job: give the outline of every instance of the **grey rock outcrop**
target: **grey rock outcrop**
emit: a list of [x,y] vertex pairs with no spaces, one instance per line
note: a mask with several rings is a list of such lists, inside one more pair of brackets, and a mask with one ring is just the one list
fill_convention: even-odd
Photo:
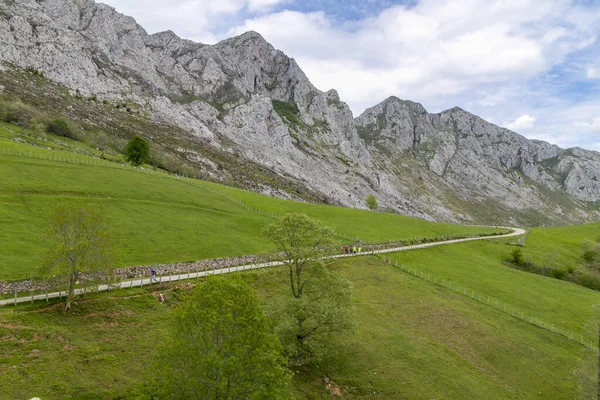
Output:
[[[459,108],[454,108],[438,114],[428,114],[421,105],[392,97],[363,113],[356,121],[361,137],[368,143],[371,154],[386,165],[387,171],[394,171],[394,159],[400,159],[423,171],[427,181],[432,188],[423,190],[431,203],[443,192],[450,191],[459,197],[459,204],[453,204],[447,195],[443,207],[450,213],[470,203],[473,208],[490,206],[496,204],[510,215],[510,210],[523,211],[540,214],[549,212],[566,218],[565,209],[578,210],[570,216],[574,222],[582,213],[591,219],[598,218],[593,206],[587,207],[579,201],[594,202],[599,200],[598,191],[600,187],[598,177],[600,153],[578,149],[565,150],[545,142],[529,140],[509,130],[495,126]],[[441,210],[432,213],[439,216]]]
[[[213,45],[206,45],[182,39],[170,31],[150,35],[130,17],[117,13],[112,7],[89,0],[20,0],[0,2],[0,59],[7,67],[30,68],[67,87],[76,95],[134,104],[156,122],[184,129],[194,143],[206,144],[219,151],[237,155],[295,181],[306,190],[331,203],[363,208],[366,194],[375,193],[381,206],[413,216],[451,221],[467,221],[529,223],[531,215],[540,216],[540,223],[584,221],[599,218],[594,203],[600,200],[600,154],[580,149],[564,150],[544,142],[530,141],[515,133],[493,125],[457,107],[439,114],[430,114],[419,104],[390,98],[355,118],[334,89],[324,93],[314,87],[295,61],[269,44],[257,33],[249,32]],[[261,182],[256,182],[261,191],[293,198],[293,194],[286,194]],[[208,168],[218,163],[196,155],[187,159]]]

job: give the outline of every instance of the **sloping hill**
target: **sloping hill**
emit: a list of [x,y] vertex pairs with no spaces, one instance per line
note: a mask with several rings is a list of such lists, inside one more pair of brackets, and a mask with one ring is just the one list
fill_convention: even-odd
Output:
[[[181,261],[259,253],[271,248],[259,232],[278,215],[289,212],[303,212],[334,228],[340,234],[339,242],[360,239],[364,241],[385,241],[430,236],[488,233],[495,229],[434,223],[398,215],[281,200],[212,183],[190,179],[179,179],[175,176],[154,171],[148,166],[144,169],[132,169],[111,161],[102,159],[98,150],[75,143],[72,148],[65,139],[49,135],[43,137],[47,142],[16,133],[13,129],[0,128],[0,147],[0,227],[0,279],[19,279],[34,274],[44,252],[43,234],[47,217],[59,201],[79,199],[103,206],[120,250],[121,265],[126,266]],[[30,139],[35,143],[53,143],[56,147],[49,149],[19,142]]]

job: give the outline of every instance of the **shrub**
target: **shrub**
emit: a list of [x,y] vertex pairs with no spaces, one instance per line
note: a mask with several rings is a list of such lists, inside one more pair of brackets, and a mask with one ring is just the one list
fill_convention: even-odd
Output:
[[76,135],[73,133],[65,119],[58,118],[48,122],[46,130],[48,132],[56,135],[73,139],[77,139]]
[[556,268],[557,269],[552,269],[550,272],[550,276],[553,278],[561,280],[564,280],[567,275],[567,270]]
[[521,249],[517,248],[518,249],[514,249],[511,253],[511,261],[515,264],[519,266],[521,266],[525,264],[525,262],[523,254]]
[[38,115],[39,113],[30,107],[18,101],[14,102],[4,102],[0,103],[0,119],[1,121],[20,126],[20,127],[27,128],[31,126],[33,121]]
[[371,210],[376,210],[378,207],[378,203],[374,195],[373,194],[369,194],[366,198],[366,203],[367,207]]
[[578,284],[587,288],[595,290],[600,290],[600,280],[598,277],[583,273],[585,274],[578,275],[575,281]]

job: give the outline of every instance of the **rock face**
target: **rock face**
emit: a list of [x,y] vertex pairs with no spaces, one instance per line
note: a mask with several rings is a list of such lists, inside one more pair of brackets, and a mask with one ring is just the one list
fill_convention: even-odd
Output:
[[0,3],[0,58],[7,67],[32,69],[71,89],[74,95],[135,103],[156,121],[180,127],[189,133],[190,140],[202,141],[220,151],[239,154],[246,159],[301,182],[305,189],[332,203],[363,208],[366,194],[375,193],[381,206],[414,216],[451,221],[509,222],[528,223],[532,216],[541,218],[539,223],[584,221],[599,218],[592,202],[600,201],[600,154],[580,149],[563,150],[543,142],[531,141],[457,108],[431,115],[419,104],[390,98],[354,119],[349,107],[341,101],[336,91],[321,92],[312,85],[295,61],[274,48],[257,33],[249,32],[211,46],[184,40],[169,31],[150,35],[131,18],[118,13],[111,7],[88,0],[7,0]]

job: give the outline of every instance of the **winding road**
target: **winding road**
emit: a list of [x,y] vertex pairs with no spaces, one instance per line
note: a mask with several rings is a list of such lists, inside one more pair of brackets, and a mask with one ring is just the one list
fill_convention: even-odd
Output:
[[[235,272],[271,267],[285,265],[280,261],[274,261],[272,262],[251,264],[235,267],[230,267],[213,270],[172,275],[160,276],[153,280],[150,278],[144,278],[125,281],[109,285],[99,285],[97,291],[106,291],[126,288],[139,287],[161,283],[192,279],[213,275],[217,275]],[[506,227],[493,227],[496,228],[512,230],[511,233],[501,235],[485,236],[457,239],[407,246],[363,252],[359,254],[344,254],[325,257],[328,259],[362,256],[420,249],[437,246],[471,241],[504,238],[520,236],[526,233],[525,229]],[[61,291],[36,295],[22,296],[20,297],[16,294],[14,298],[0,300],[0,306],[13,305],[20,303],[44,300],[66,296],[66,291]],[[75,294],[82,294],[84,289],[77,289]]]

